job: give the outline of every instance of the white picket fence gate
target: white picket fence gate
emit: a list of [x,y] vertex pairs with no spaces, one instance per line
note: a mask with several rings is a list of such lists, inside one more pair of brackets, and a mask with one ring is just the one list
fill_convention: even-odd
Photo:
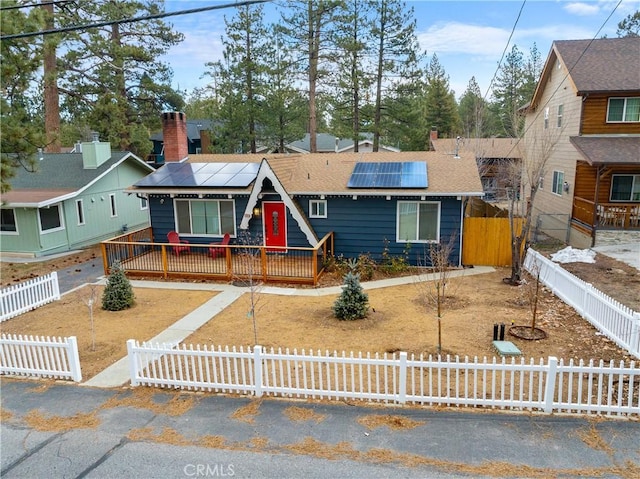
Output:
[[43,305],[60,299],[60,293],[57,272],[52,273],[42,276],[14,285],[4,288],[0,292],[0,322],[7,320]]
[[49,378],[70,379],[77,382],[82,380],[77,341],[75,336],[63,338],[49,337],[44,338],[29,336],[1,334],[0,339],[0,374],[5,374],[23,376],[35,376]]
[[633,416],[640,415],[640,371],[634,364],[594,362],[574,364],[550,357],[547,363],[503,358],[483,361],[456,358],[408,357],[407,353],[363,355],[311,352],[267,351],[260,346],[251,349],[192,347],[142,343],[130,339],[127,343],[131,384],[182,389],[247,394],[259,397],[265,395],[302,398],[348,399],[402,404],[406,403],[453,406],[480,406],[505,409],[571,413],[603,413],[612,415]]
[[640,312],[636,312],[622,304],[565,270],[561,265],[557,264],[530,248],[527,252],[524,264],[525,269],[535,277],[539,275],[540,281],[552,290],[553,294],[557,296],[572,307],[584,318],[605,335],[636,358],[640,358]]

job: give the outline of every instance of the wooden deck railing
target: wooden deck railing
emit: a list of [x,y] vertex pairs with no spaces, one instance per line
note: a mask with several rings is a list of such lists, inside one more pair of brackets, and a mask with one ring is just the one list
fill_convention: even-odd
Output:
[[[329,233],[314,247],[269,247],[249,245],[214,245],[189,243],[187,251],[175,251],[171,243],[153,243],[151,228],[145,228],[102,242],[103,262],[106,275],[114,262],[119,261],[129,276],[160,276],[164,278],[195,278],[246,282],[251,279],[264,282],[286,282],[317,285],[318,280],[324,269],[325,259],[333,253],[333,232]],[[214,247],[217,254],[211,254]],[[223,253],[219,253],[219,249],[224,249]]]
[[575,197],[573,204],[573,218],[586,225],[597,226],[601,229],[640,229],[640,204],[602,203],[597,205],[592,201],[577,197]]

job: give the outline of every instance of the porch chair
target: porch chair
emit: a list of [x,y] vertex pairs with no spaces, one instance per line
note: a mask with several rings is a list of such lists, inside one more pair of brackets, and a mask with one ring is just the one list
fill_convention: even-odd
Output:
[[225,246],[229,244],[230,240],[230,234],[226,233],[223,238],[222,242],[213,243],[209,243],[213,246],[209,248],[209,254],[212,258],[216,258],[225,254],[225,248],[219,246]]
[[180,239],[178,233],[175,231],[170,231],[167,235],[169,243],[171,243],[173,253],[177,256],[179,256],[181,252],[190,252],[190,246],[182,246],[190,243],[186,240]]

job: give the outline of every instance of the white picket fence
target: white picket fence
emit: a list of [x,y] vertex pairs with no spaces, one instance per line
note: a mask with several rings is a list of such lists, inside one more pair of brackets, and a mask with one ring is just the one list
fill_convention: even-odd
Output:
[[540,281],[552,290],[553,294],[557,296],[572,307],[584,318],[605,335],[636,358],[640,358],[640,312],[636,312],[622,304],[565,270],[562,266],[557,264],[530,248],[527,253],[524,264],[525,269],[534,276],[539,276]]
[[4,288],[0,292],[0,322],[7,320],[43,305],[60,299],[60,293],[57,272],[53,272],[47,275],[42,276],[14,285]]
[[0,339],[0,374],[4,374],[24,376],[35,376],[49,378],[70,379],[77,382],[81,381],[82,377],[76,336],[63,338],[49,337],[44,338],[29,336],[1,334]]
[[505,409],[571,413],[603,413],[613,415],[636,416],[640,414],[640,371],[634,364],[594,362],[573,364],[551,357],[547,363],[503,358],[481,361],[456,358],[408,357],[407,353],[391,354],[344,354],[281,350],[268,352],[259,345],[251,349],[192,347],[142,343],[130,339],[127,343],[131,384],[194,390],[301,398],[316,398],[360,400],[402,404],[406,403],[453,406],[480,406]]

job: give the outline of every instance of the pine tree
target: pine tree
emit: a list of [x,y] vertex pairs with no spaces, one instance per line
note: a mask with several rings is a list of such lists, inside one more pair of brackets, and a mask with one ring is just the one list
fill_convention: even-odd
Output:
[[368,310],[368,296],[363,290],[359,280],[361,275],[350,272],[345,275],[343,290],[341,294],[335,302],[333,306],[333,311],[337,319],[344,320],[354,320],[366,317]]
[[305,0],[297,2],[287,2],[289,16],[283,12],[281,25],[285,36],[289,43],[289,48],[298,53],[299,57],[292,63],[292,67],[296,67],[297,74],[306,77],[308,88],[308,131],[310,135],[310,152],[317,153],[317,140],[316,135],[320,121],[318,98],[323,84],[323,80],[327,76],[330,65],[329,43],[334,11],[340,3],[338,0]]
[[524,124],[523,119],[518,117],[517,111],[528,99],[524,99],[523,90],[525,83],[525,67],[523,55],[515,44],[506,56],[504,62],[501,66],[495,82],[493,93],[494,100],[493,107],[494,107],[500,122],[500,136],[513,137],[519,137],[522,132]]
[[335,85],[335,90],[332,96],[332,131],[340,137],[353,139],[354,145],[354,152],[358,152],[358,146],[363,127],[368,122],[363,115],[363,107],[367,102],[368,92],[372,79],[372,73],[367,60],[371,53],[372,38],[369,26],[371,21],[370,14],[372,4],[365,0],[352,0],[340,6],[337,10],[332,40],[336,47],[334,58],[336,68],[333,77]]
[[259,131],[259,137],[265,146],[282,153],[286,152],[285,145],[304,137],[308,116],[308,102],[306,96],[300,92],[294,83],[294,79],[291,73],[293,60],[292,53],[284,42],[282,28],[273,24],[270,28],[270,36],[274,44],[267,59],[268,70],[264,87],[264,106],[263,111],[268,113],[261,116],[262,127]]
[[[414,102],[401,101],[407,93],[412,97],[420,87],[419,77],[423,74],[420,65],[424,56],[419,46],[416,32],[417,28],[413,7],[407,9],[405,2],[401,0],[380,0],[373,3],[375,14],[372,30],[374,44],[372,48],[375,58],[375,102],[373,114],[373,151],[378,151],[381,137],[385,136],[385,131],[393,130],[391,137],[401,136],[405,126],[413,124],[415,128],[409,136],[413,138],[420,137],[425,130],[421,121],[415,122],[412,116]],[[426,142],[419,142],[425,146],[416,149],[426,149]],[[399,133],[397,127],[401,128]]]
[[109,311],[120,311],[131,307],[134,303],[134,294],[131,284],[119,262],[114,262],[110,270],[105,289],[103,293],[102,302],[102,308]]
[[427,82],[425,102],[425,116],[427,124],[430,128],[435,127],[440,135],[446,137],[453,137],[459,131],[459,122],[458,109],[453,91],[450,89],[449,78],[439,61],[436,54],[434,54],[429,64],[427,71]]
[[[144,158],[151,150],[148,130],[160,127],[160,112],[168,110],[181,110],[184,101],[171,86],[172,69],[160,59],[174,45],[182,41],[184,35],[173,31],[171,26],[160,19],[152,19],[138,22],[120,23],[65,33],[58,49],[63,53],[58,59],[58,83],[62,111],[76,127],[87,125],[90,130],[97,131],[102,139],[123,150],[128,150]],[[56,15],[56,23],[62,27],[69,25],[88,24],[101,20],[115,20],[162,13],[165,4],[160,0],[143,1],[135,0],[97,0],[90,2],[78,2],[74,8],[61,8]]]
[[[35,155],[37,148],[46,146],[42,125],[38,122],[37,114],[38,104],[42,102],[31,94],[33,84],[37,81],[38,71],[42,62],[42,48],[40,42],[33,38],[1,40],[0,49],[0,112],[1,184],[0,192],[5,193],[11,189],[10,180],[17,168],[22,167],[30,171],[35,171]],[[0,14],[0,31],[2,35],[8,35],[41,30],[44,24],[42,9],[31,9],[26,13],[20,9],[8,9]],[[16,1],[2,3],[3,7],[17,6]]]
[[466,89],[459,101],[458,111],[462,126],[462,133],[465,138],[482,138],[491,136],[491,116],[488,106],[483,98],[478,84],[474,76],[470,80]]
[[[229,19],[225,18],[225,37],[221,38],[224,46],[223,60],[207,64],[210,74],[218,82],[216,94],[220,96],[223,107],[220,111],[220,131],[214,131],[214,136],[224,138],[226,134],[232,140],[226,149],[231,153],[240,148],[243,153],[248,152],[255,153],[257,149],[257,125],[262,122],[260,116],[264,109],[262,102],[264,95],[265,74],[267,70],[266,60],[273,46],[266,27],[263,22],[264,17],[263,6],[245,5],[237,9],[235,15]],[[233,145],[233,141],[240,139],[240,147]]]
[[630,14],[624,19],[618,23],[616,33],[618,37],[640,37],[640,10],[638,10]]

